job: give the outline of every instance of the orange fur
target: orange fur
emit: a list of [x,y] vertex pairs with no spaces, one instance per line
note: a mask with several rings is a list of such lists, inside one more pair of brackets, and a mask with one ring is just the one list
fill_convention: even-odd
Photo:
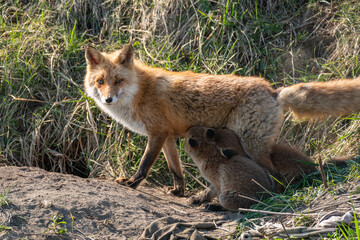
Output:
[[282,103],[284,108],[293,111],[295,116],[300,119],[308,118],[312,119],[316,118],[320,118],[328,116],[337,116],[347,114],[354,112],[360,111],[360,78],[355,79],[346,79],[334,81],[303,83],[280,89],[278,98]]

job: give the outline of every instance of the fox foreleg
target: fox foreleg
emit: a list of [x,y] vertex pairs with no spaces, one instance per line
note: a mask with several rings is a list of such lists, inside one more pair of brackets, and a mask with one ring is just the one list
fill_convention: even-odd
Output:
[[147,177],[149,172],[151,168],[154,164],[167,138],[167,134],[161,134],[157,135],[150,135],[148,136],[148,140],[145,152],[141,160],[139,167],[137,171],[130,179],[124,178],[117,178],[115,181],[120,184],[132,187],[132,188],[136,188],[141,182],[143,180]]

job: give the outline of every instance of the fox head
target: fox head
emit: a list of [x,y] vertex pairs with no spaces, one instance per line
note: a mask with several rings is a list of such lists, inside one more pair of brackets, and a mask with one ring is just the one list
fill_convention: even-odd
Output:
[[188,153],[193,157],[194,161],[199,163],[203,161],[216,161],[220,163],[232,158],[233,156],[238,155],[245,157],[247,156],[242,147],[239,139],[236,134],[232,131],[228,129],[220,129],[209,128],[202,126],[195,126],[190,128],[187,132],[185,136],[185,148]]
[[220,151],[217,147],[215,143],[215,129],[205,127],[201,126],[194,126],[189,129],[185,135],[185,148],[196,164],[202,164],[209,161],[214,160],[218,161],[223,158]]
[[98,102],[107,105],[115,104],[119,101],[126,104],[127,100],[131,100],[137,91],[137,77],[134,68],[134,56],[132,45],[127,45],[121,49],[110,54],[106,53],[102,53],[96,49],[91,47],[86,47],[85,54],[87,65],[87,71],[84,83],[85,89],[89,96]]

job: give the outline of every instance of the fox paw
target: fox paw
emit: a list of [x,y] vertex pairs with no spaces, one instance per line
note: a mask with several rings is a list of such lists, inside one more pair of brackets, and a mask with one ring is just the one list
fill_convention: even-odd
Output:
[[203,199],[198,196],[191,196],[187,201],[189,204],[194,205],[200,205],[204,202]]
[[115,178],[115,182],[121,185],[132,187],[132,188],[136,188],[136,186],[134,186],[134,181],[131,180],[125,177],[120,177],[116,179]]
[[181,197],[182,196],[184,196],[184,191],[183,189],[179,189],[174,187],[169,186],[167,187],[166,188],[166,192],[169,194]]
[[211,204],[206,204],[205,206],[205,210],[210,211],[226,211],[226,210],[222,205],[218,204],[210,203]]

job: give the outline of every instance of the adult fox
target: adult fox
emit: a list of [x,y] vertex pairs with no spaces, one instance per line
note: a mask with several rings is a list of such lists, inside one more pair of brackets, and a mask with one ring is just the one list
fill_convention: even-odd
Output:
[[213,75],[188,72],[171,72],[163,69],[150,67],[139,62],[134,59],[134,51],[131,45],[127,45],[121,49],[112,53],[103,53],[91,47],[86,47],[85,54],[87,65],[87,71],[84,81],[86,93],[92,98],[101,109],[130,130],[149,137],[148,142],[137,172],[130,179],[118,177],[117,182],[135,188],[146,178],[161,150],[164,152],[168,166],[173,176],[174,182],[173,194],[184,195],[184,179],[175,141],[175,137],[182,137],[191,126],[204,126],[218,128],[225,127],[234,131],[239,137],[247,155],[275,175],[276,171],[270,159],[270,154],[275,141],[279,135],[282,122],[282,109],[291,109],[296,116],[302,118],[306,117],[313,118],[330,115],[340,115],[360,110],[360,79],[352,80],[348,79],[339,81],[304,83],[274,90],[267,81],[259,77],[246,77],[234,75]]

